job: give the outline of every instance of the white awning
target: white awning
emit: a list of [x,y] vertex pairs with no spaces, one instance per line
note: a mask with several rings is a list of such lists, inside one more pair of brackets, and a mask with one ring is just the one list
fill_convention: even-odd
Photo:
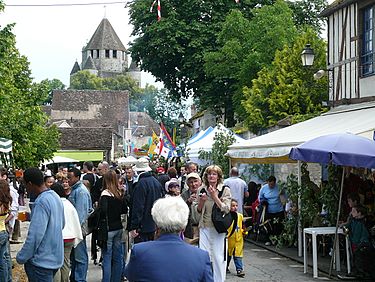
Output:
[[335,108],[328,112],[318,117],[307,120],[276,131],[241,142],[230,146],[227,155],[231,158],[232,162],[255,163],[282,163],[295,162],[287,158],[291,148],[311,139],[324,135],[336,133],[341,133],[348,132],[368,138],[373,140],[375,127],[375,102],[346,106],[342,106]]

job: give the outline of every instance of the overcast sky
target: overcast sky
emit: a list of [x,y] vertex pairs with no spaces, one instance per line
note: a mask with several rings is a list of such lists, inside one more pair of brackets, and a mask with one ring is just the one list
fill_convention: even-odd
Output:
[[[109,3],[121,1],[101,0],[5,0],[6,7],[4,12],[0,16],[0,26],[10,23],[16,23],[13,31],[16,36],[17,46],[22,55],[27,56],[30,63],[33,78],[38,82],[46,78],[50,79],[57,78],[67,85],[69,84],[69,75],[75,61],[81,62],[81,50],[91,37],[104,16],[106,16],[125,46],[128,47],[131,40],[130,36],[132,28],[129,24],[129,20],[128,9],[124,8],[125,2],[114,4]],[[58,3],[68,4],[87,3],[107,3],[107,4],[76,6],[32,7],[15,7],[10,5],[53,4]],[[142,79],[142,87],[147,83],[153,84],[153,77],[149,74],[143,74]],[[157,85],[160,89],[163,85],[159,83]],[[145,13],[149,13],[148,9]]]
[[[0,16],[0,24],[3,28],[4,24],[12,23],[16,24],[13,31],[16,36],[17,46],[22,55],[27,56],[30,63],[33,78],[38,82],[46,78],[50,79],[57,78],[67,85],[69,84],[69,75],[75,61],[81,62],[81,51],[93,34],[99,24],[105,15],[112,25],[124,45],[128,47],[131,40],[130,36],[132,29],[129,23],[128,9],[124,8],[125,2],[114,4],[108,4],[111,2],[120,2],[122,1],[110,0],[5,0],[5,11]],[[35,4],[55,4],[57,3],[71,4],[84,3],[107,3],[107,4],[76,6],[69,6],[63,7],[59,6],[49,7],[15,7],[10,5]],[[142,87],[146,82],[153,84],[154,78],[148,74],[144,74],[142,78]],[[159,89],[162,85],[158,83]]]

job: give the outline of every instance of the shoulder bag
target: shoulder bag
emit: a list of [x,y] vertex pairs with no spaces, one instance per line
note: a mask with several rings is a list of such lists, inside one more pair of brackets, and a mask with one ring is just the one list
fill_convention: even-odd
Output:
[[[212,221],[215,228],[218,233],[226,233],[228,229],[231,225],[233,221],[233,220],[232,216],[230,212],[228,213],[222,212],[220,208],[214,203],[212,210]],[[226,187],[230,188],[227,186],[223,186],[223,189],[217,194],[220,199]]]

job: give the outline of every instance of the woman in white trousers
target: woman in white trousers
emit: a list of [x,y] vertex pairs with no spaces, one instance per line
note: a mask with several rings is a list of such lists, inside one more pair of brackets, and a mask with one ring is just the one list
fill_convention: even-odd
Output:
[[[211,216],[212,216],[212,210],[214,203],[225,213],[230,213],[231,196],[229,187],[223,185],[223,174],[221,168],[215,165],[207,167],[203,176],[203,186],[198,189],[198,196],[197,200],[194,204],[194,213],[199,214],[199,247],[209,252],[213,268],[214,282],[223,282],[226,277],[226,233],[218,233],[214,227]],[[219,192],[221,196],[219,199]]]

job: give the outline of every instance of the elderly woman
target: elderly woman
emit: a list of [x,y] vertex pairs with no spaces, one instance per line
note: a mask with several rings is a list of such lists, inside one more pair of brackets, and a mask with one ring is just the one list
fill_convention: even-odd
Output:
[[157,240],[145,242],[141,244],[135,244],[131,252],[131,256],[129,262],[126,267],[125,274],[129,281],[151,281],[155,282],[182,281],[213,281],[211,266],[208,253],[184,242],[179,235],[185,228],[188,220],[189,213],[189,209],[187,205],[181,197],[166,197],[158,200],[154,203],[151,213],[154,221],[157,227]]
[[198,197],[194,204],[193,213],[195,213],[195,218],[199,218],[199,247],[204,250],[208,251],[213,265],[214,282],[220,282],[225,280],[226,272],[226,261],[224,248],[225,244],[226,233],[218,233],[214,227],[212,220],[212,213],[213,205],[215,204],[220,208],[222,212],[229,213],[231,204],[231,195],[229,187],[223,185],[223,174],[221,168],[215,165],[212,165],[207,167],[203,175],[203,186],[198,189]]

